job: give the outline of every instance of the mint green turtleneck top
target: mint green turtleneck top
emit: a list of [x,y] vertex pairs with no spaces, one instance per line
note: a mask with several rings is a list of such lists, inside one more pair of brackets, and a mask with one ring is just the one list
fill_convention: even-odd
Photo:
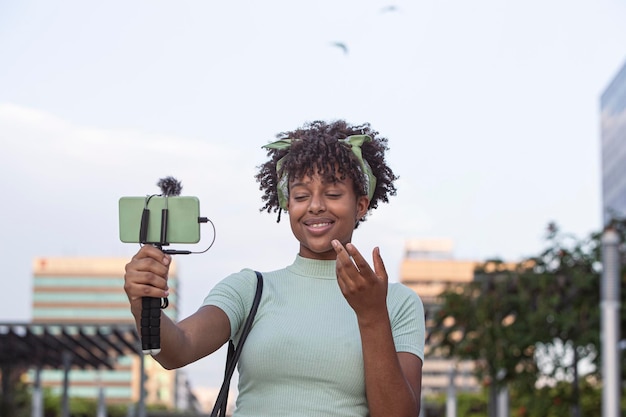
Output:
[[[363,360],[360,335],[355,313],[345,299],[338,286],[335,267],[337,262],[307,259],[298,255],[294,263],[281,270],[263,273],[264,280],[263,293],[255,320],[238,363],[239,385],[234,417],[262,417],[365,416],[369,414],[365,392]],[[415,292],[400,283],[391,283],[388,290],[387,303],[396,351],[413,353],[423,361],[425,329],[423,304]],[[257,279],[253,270],[246,269],[225,278],[213,288],[205,299],[203,305],[213,305],[223,310],[230,320],[232,338],[237,344],[240,331],[250,310],[256,287]]]

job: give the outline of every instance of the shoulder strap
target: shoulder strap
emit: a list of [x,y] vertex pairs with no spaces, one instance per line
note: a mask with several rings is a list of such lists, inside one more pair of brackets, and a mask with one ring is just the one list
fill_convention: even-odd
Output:
[[235,348],[234,344],[231,339],[229,342],[225,374],[224,380],[212,411],[210,417],[225,417],[230,383],[233,374],[244,344],[251,329],[261,298],[263,287],[263,277],[260,272],[255,271],[257,278],[257,283],[256,290],[251,309],[242,330],[242,333],[237,347]]

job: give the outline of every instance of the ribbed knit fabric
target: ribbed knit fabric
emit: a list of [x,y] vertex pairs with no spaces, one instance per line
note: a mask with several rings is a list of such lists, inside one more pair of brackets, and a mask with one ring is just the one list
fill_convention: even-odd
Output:
[[[239,361],[239,390],[234,417],[270,417],[365,416],[369,415],[365,394],[363,361],[360,336],[355,314],[341,293],[336,277],[335,262],[308,259],[297,256],[295,262],[287,268],[271,272],[263,272],[264,280],[263,296],[252,328]],[[401,284],[390,284],[387,301],[396,350],[415,354],[423,360],[424,340],[424,312],[422,302],[413,291]],[[214,287],[204,301],[204,305],[216,305],[229,316],[233,338],[238,343],[240,330],[250,309],[256,286],[256,277],[253,270],[247,269],[229,276]]]

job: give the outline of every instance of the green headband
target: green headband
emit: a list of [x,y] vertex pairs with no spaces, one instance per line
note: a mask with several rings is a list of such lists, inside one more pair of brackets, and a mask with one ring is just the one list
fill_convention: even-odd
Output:
[[[353,135],[343,139],[338,140],[348,145],[359,161],[365,179],[366,187],[366,191],[371,202],[376,186],[376,179],[369,164],[363,157],[361,147],[363,144],[372,140],[370,136],[366,135]],[[278,180],[277,189],[279,204],[282,209],[287,210],[288,200],[288,180],[287,176],[283,174]],[[289,150],[294,139],[287,139],[279,140],[263,146],[262,148],[280,150]],[[286,155],[277,162],[276,170],[279,174]]]

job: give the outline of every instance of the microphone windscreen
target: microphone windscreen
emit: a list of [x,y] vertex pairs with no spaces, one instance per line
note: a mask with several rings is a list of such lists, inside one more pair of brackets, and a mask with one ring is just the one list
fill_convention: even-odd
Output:
[[169,177],[161,178],[157,183],[161,191],[164,196],[179,196],[182,190],[182,184],[172,176],[167,176]]

